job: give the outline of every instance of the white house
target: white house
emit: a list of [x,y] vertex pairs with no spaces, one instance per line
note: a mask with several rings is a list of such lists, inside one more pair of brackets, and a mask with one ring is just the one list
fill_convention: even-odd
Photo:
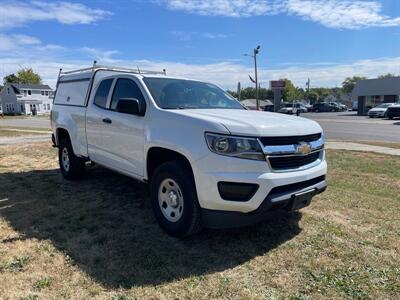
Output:
[[48,85],[36,84],[28,84],[6,83],[0,93],[0,102],[4,114],[26,114],[26,115],[50,113],[54,96],[54,92]]

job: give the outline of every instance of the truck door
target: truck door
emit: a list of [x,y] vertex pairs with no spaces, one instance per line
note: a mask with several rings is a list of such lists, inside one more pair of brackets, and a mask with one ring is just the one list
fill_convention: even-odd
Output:
[[104,111],[102,120],[105,125],[102,128],[102,134],[108,138],[102,142],[106,151],[107,166],[111,162],[110,167],[114,169],[140,177],[144,175],[144,140],[145,136],[144,129],[144,123],[145,117],[136,115],[121,113],[117,111],[117,106],[120,99],[133,98],[139,100],[144,108],[146,105],[146,101],[138,83],[131,78],[120,77],[116,80],[110,99],[108,109]]
[[108,159],[109,140],[112,138],[105,133],[109,126],[106,114],[110,96],[110,92],[114,79],[115,78],[110,78],[102,80],[95,91],[93,102],[88,104],[88,108],[86,114],[86,133],[88,148],[88,153],[91,160],[101,164],[107,165]]

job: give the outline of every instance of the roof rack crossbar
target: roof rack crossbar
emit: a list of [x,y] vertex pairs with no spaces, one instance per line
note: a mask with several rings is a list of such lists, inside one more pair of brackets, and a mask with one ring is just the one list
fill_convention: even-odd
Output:
[[136,69],[130,68],[118,67],[106,66],[94,64],[95,65],[91,67],[74,70],[68,71],[61,71],[59,76],[63,75],[67,75],[81,73],[96,70],[101,70],[114,71],[118,72],[119,71],[132,73],[139,74],[145,74],[162,75],[166,75],[166,70],[160,71],[145,70],[137,68]]

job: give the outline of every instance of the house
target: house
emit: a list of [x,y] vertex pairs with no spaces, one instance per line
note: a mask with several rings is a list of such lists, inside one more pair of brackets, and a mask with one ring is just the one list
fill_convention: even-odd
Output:
[[36,84],[28,84],[6,83],[0,93],[0,104],[2,107],[4,114],[21,114],[30,115],[50,113],[54,96],[54,92],[48,85]]
[[358,105],[358,115],[364,115],[372,108],[383,103],[394,103],[399,102],[400,88],[400,77],[389,77],[387,78],[373,79],[363,80],[359,81],[355,86],[352,93],[352,97],[353,101],[357,101]]

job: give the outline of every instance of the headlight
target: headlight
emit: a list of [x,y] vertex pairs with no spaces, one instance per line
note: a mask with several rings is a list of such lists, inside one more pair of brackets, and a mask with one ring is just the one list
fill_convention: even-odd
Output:
[[210,133],[206,133],[205,135],[208,146],[211,151],[218,154],[222,155],[255,160],[266,160],[262,150],[261,146],[256,138],[239,137],[228,135],[222,135]]

